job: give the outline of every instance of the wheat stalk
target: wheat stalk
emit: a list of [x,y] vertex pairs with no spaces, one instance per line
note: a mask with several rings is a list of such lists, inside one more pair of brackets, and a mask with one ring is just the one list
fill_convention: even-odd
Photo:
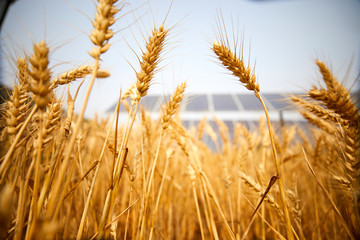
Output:
[[[68,169],[71,153],[77,137],[84,115],[85,111],[96,76],[96,72],[97,73],[100,66],[100,55],[108,50],[110,46],[108,42],[113,35],[112,30],[108,28],[114,24],[115,20],[114,16],[119,10],[114,6],[117,1],[111,0],[98,0],[97,11],[95,19],[92,23],[95,29],[91,32],[90,39],[93,43],[95,45],[89,53],[91,57],[93,57],[95,61],[90,81],[85,97],[83,105],[80,112],[76,123],[74,129],[73,134],[70,139],[69,143],[65,151],[64,159],[59,171],[57,182],[49,200],[49,210],[46,214],[54,219],[58,217],[54,215],[56,208],[58,199],[62,196],[65,188],[61,188],[65,174],[66,170]],[[82,231],[78,231],[77,239],[81,239]]]
[[230,70],[233,75],[237,77],[242,84],[249,90],[254,92],[255,96],[259,99],[264,109],[266,115],[268,126],[269,133],[273,151],[273,155],[275,163],[277,173],[278,181],[283,208],[287,234],[288,239],[292,240],[293,236],[289,213],[288,212],[285,193],[283,185],[283,181],[281,173],[278,159],[276,151],[274,139],[271,126],[270,120],[266,106],[260,94],[260,87],[256,80],[255,75],[251,73],[251,69],[245,66],[242,59],[237,57],[230,49],[230,48],[226,46],[225,41],[221,41],[220,43],[215,41],[212,46],[212,49],[216,55],[223,65],[225,67]]

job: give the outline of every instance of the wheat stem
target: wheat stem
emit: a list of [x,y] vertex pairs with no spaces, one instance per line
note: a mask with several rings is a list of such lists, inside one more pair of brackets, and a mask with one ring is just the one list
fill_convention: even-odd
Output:
[[[89,191],[84,208],[81,219],[76,239],[78,240],[82,239],[83,230],[84,228],[85,220],[90,203],[91,197],[94,190],[95,183],[97,178],[100,166],[101,160],[102,162],[103,157],[106,147],[107,142],[111,132],[113,122],[115,118],[115,114],[117,113],[114,113],[114,114],[111,121],[110,122],[109,128],[104,142],[100,156],[98,161],[94,162],[94,166],[95,164],[96,166],[93,178],[92,179]],[[71,191],[70,189],[69,194]],[[74,188],[76,186],[75,184]],[[66,197],[65,195],[64,199]]]
[[138,100],[135,104],[135,108],[134,113],[132,113],[133,107],[131,109],[128,120],[131,119],[129,125],[127,125],[120,149],[120,152],[116,162],[114,172],[113,170],[114,177],[110,187],[108,190],[107,195],[104,206],[102,215],[99,226],[99,233],[96,239],[100,239],[104,237],[103,235],[105,230],[106,219],[110,218],[112,214],[114,202],[114,195],[113,195],[117,188],[120,182],[125,164],[127,148],[127,144],[129,140],[130,134],[136,118],[136,114],[139,106]]
[[204,172],[201,171],[200,173],[202,177],[205,181],[205,183],[209,189],[211,195],[210,195],[214,202],[216,207],[217,208],[224,223],[228,233],[232,239],[236,239],[236,238],[228,223],[224,214],[221,208],[214,191],[207,177]]
[[99,65],[99,59],[96,59],[93,70],[93,72],[84,100],[82,107],[77,120],[71,137],[68,145],[65,150],[64,159],[62,164],[60,168],[57,180],[57,184],[55,184],[54,192],[52,194],[49,200],[49,204],[48,205],[50,210],[48,213],[49,215],[54,217],[54,211],[57,205],[58,198],[64,190],[62,187],[62,183],[69,164],[72,151],[79,131],[84,117],[84,115],[90,95],[95,80],[96,74],[97,69],[98,71]]
[[154,230],[155,221],[156,215],[158,211],[161,195],[162,191],[166,176],[169,163],[169,156],[166,157],[165,167],[162,174],[162,177],[158,192],[157,197],[155,202],[155,206],[154,211],[152,215],[152,226],[150,231],[150,235],[151,237]]
[[292,228],[289,214],[286,202],[286,198],[284,189],[282,176],[280,170],[280,166],[276,151],[276,149],[273,135],[269,116],[266,106],[260,94],[261,93],[255,92],[256,97],[257,96],[261,103],[265,112],[268,126],[269,134],[271,142],[273,155],[276,167],[277,174],[280,193],[280,197],[282,202],[285,221],[286,226],[287,236],[289,240],[292,240],[293,238]]
[[205,240],[204,232],[203,227],[201,216],[200,209],[197,196],[196,189],[194,185],[193,187],[193,192],[195,204],[197,212],[197,214],[199,222],[200,231],[201,235],[201,239],[204,240]]

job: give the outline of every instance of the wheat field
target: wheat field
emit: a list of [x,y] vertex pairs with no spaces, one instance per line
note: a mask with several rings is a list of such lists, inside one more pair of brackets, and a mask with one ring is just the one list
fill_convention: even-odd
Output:
[[[112,72],[101,68],[101,55],[111,50],[110,41],[114,34],[112,27],[121,8],[116,0],[98,0],[96,14],[92,23],[94,28],[89,35],[93,47],[88,52],[93,61],[53,77],[49,57],[50,49],[45,41],[34,44],[31,55],[18,57],[16,61],[16,81],[10,97],[1,107],[0,190],[0,239],[239,239],[360,239],[360,132],[360,115],[355,100],[320,59],[315,62],[321,75],[320,83],[315,85],[302,96],[292,96],[291,101],[309,124],[309,129],[304,129],[294,125],[285,125],[277,129],[272,126],[254,70],[244,60],[240,50],[230,46],[225,30],[221,29],[209,48],[222,66],[239,81],[239,89],[244,87],[254,94],[254,100],[262,103],[265,118],[260,119],[258,128],[253,131],[238,123],[231,134],[223,121],[216,119],[220,133],[219,137],[205,119],[195,128],[187,129],[182,125],[179,111],[184,101],[186,82],[180,83],[168,101],[161,108],[160,118],[155,119],[141,106],[142,98],[146,96],[159,67],[172,28],[164,22],[153,28],[146,41],[136,69],[136,82],[128,89],[121,91],[116,109],[110,119],[85,119],[84,115],[95,79],[108,77]],[[60,85],[77,84],[79,91],[85,80],[87,88],[84,103],[80,109],[74,108],[78,92],[59,98],[57,92]],[[221,151],[214,151],[202,141],[204,134],[222,139]],[[128,119],[121,125],[118,120],[120,108],[128,110]]]

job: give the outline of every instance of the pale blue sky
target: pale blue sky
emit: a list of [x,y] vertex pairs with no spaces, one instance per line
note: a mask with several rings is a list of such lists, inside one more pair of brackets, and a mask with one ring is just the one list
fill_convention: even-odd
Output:
[[[149,92],[150,94],[171,93],[179,82],[188,81],[188,93],[195,95],[202,92],[224,93],[229,92],[246,92],[246,90],[218,64],[211,50],[211,41],[215,39],[214,29],[216,25],[217,15],[220,9],[232,37],[231,20],[239,28],[239,39],[244,35],[244,52],[248,55],[251,42],[251,67],[256,60],[256,74],[263,92],[298,92],[307,89],[320,78],[314,61],[317,57],[325,61],[342,81],[351,86],[360,69],[360,0],[284,0],[262,1],[236,0],[197,0],[175,0],[164,27],[175,26],[170,36],[166,53],[162,65],[163,69],[159,71]],[[50,62],[55,76],[63,71],[92,61],[87,53],[92,47],[87,35],[93,29],[89,19],[94,19],[95,5],[93,0],[18,0],[10,7],[1,31],[2,47],[5,54],[2,58],[2,80],[11,86],[13,72],[6,62],[13,56],[24,56],[24,51],[31,53],[33,43],[38,42],[45,38],[52,50]],[[125,89],[135,81],[135,73],[127,61],[138,71],[139,65],[134,54],[127,45],[128,43],[138,55],[141,50],[134,40],[136,38],[141,46],[145,46],[139,28],[146,37],[153,26],[162,22],[170,5],[171,0],[159,0],[139,1],[135,0],[129,3],[121,13],[132,12],[116,22],[114,29],[117,33],[111,41],[112,47],[103,57],[102,67],[110,69],[111,78],[97,80],[91,95],[86,116],[92,117],[95,112],[102,113],[117,100],[120,88]],[[87,84],[85,84],[79,97],[78,107],[82,100]],[[72,93],[78,83],[72,83]],[[141,19],[134,24],[135,19]],[[59,95],[63,92],[60,88]],[[352,67],[348,73],[351,63]]]

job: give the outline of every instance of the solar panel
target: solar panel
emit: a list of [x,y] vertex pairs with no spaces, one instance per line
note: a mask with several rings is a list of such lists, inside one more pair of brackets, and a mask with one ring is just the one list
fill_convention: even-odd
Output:
[[[140,103],[145,109],[145,110],[150,112],[159,110],[159,109],[155,107],[160,101],[162,97],[149,95],[142,98],[141,97]],[[124,105],[122,104],[120,107],[120,112],[126,112],[126,109]],[[130,96],[123,101],[127,101],[129,105],[131,102]],[[111,108],[111,112],[112,111],[116,109],[116,104],[113,104],[115,105]]]
[[235,127],[233,121],[224,121],[224,122],[228,128],[231,140],[232,138],[233,140]]
[[250,128],[252,127],[250,122],[252,121],[237,121],[238,123],[244,126],[248,129],[252,129]]
[[279,131],[280,128],[281,130],[282,123],[279,121],[271,121],[271,125],[275,131]]
[[263,108],[259,100],[252,94],[238,94],[237,96],[243,106],[245,110],[262,110]]
[[214,105],[215,110],[218,111],[237,111],[238,109],[234,101],[233,100],[231,95],[225,94],[219,94],[217,95],[213,95]]
[[207,96],[205,95],[199,95],[201,96],[197,96],[190,100],[188,104],[186,106],[186,111],[208,111],[208,107]]
[[210,120],[206,123],[208,123],[216,134],[217,136],[216,142],[212,142],[215,140],[210,138],[212,137],[209,136],[209,140],[213,145],[212,144],[213,148],[211,149],[216,149],[216,145],[217,146],[221,147],[221,137],[220,139],[219,134],[218,127],[215,121],[214,120]]
[[110,108],[107,108],[109,109],[105,112],[109,112],[107,113],[112,112],[116,109],[117,104],[113,104]]
[[291,104],[290,100],[289,100],[282,95],[280,94],[263,94],[263,96],[275,109],[273,110],[291,110],[289,109],[291,105]]
[[[223,121],[228,127],[231,138],[233,138],[234,130],[234,123],[241,122],[248,128],[252,130],[258,129],[257,117],[264,116],[263,108],[259,100],[252,94],[247,93],[237,94],[223,94],[200,94],[187,98],[183,106],[183,112],[186,112],[181,118],[185,127],[187,128],[198,127],[199,122],[203,114],[205,115],[209,114],[209,111]],[[270,111],[273,110],[277,111],[276,117],[272,118],[272,124],[274,129],[278,130],[280,126],[279,120],[283,119],[285,124],[289,124],[286,113],[293,110],[291,102],[284,101],[287,95],[283,94],[268,94],[264,93],[262,96]],[[147,111],[152,113],[154,117],[161,112],[160,108],[160,104],[162,105],[169,101],[169,95],[149,95],[141,99],[140,103]],[[216,133],[219,134],[218,125],[213,121],[206,122],[211,125]],[[300,125],[305,122],[302,118],[298,120],[291,118],[291,121],[298,123],[300,120]],[[219,146],[221,146],[221,139],[219,135],[216,141]],[[126,114],[123,104],[120,109],[122,114]],[[115,111],[116,104],[114,104],[110,111]],[[281,118],[282,112],[285,117]],[[278,116],[280,113],[280,119]]]
[[[122,103],[120,106],[120,112],[127,112],[126,108],[125,107],[123,102]],[[123,100],[126,101],[130,104],[132,104],[130,102],[130,98],[126,98],[128,99]],[[114,111],[116,108],[117,104],[115,104],[112,111]]]
[[160,101],[159,96],[154,96],[148,95],[150,96],[145,96],[144,98],[140,100],[141,105],[148,111],[152,111],[153,110],[155,105]]
[[217,150],[216,145],[216,143],[214,143],[210,136],[206,134],[204,134],[201,140],[204,143],[212,150],[215,151]]

